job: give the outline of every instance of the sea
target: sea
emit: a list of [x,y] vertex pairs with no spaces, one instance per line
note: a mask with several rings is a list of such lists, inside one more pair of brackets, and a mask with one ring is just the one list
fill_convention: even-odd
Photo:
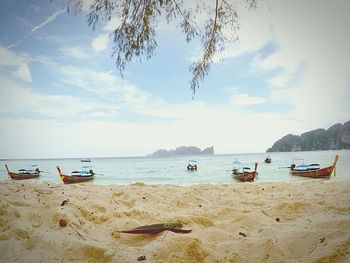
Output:
[[[350,150],[337,150],[332,151],[289,152],[269,153],[231,154],[222,154],[206,156],[180,156],[163,158],[145,157],[118,157],[98,158],[88,157],[92,162],[81,162],[81,158],[47,159],[18,159],[0,160],[0,180],[9,180],[7,173],[5,169],[5,164],[7,164],[10,170],[16,172],[20,169],[27,169],[32,165],[37,165],[40,170],[44,171],[39,178],[27,180],[32,182],[54,184],[52,183],[62,184],[55,166],[59,165],[63,173],[69,174],[73,171],[80,170],[85,166],[90,166],[95,171],[96,175],[95,179],[85,183],[100,185],[126,185],[135,183],[154,184],[170,184],[174,185],[187,186],[199,184],[223,184],[240,183],[233,179],[231,173],[233,166],[241,165],[254,169],[254,163],[258,162],[258,175],[257,182],[287,182],[307,180],[313,179],[294,176],[290,175],[288,167],[293,163],[298,164],[305,164],[318,163],[321,167],[330,166],[334,162],[335,155],[339,155],[339,159],[336,167],[336,176],[330,179],[339,181],[350,180]],[[186,167],[189,160],[197,160],[198,171],[188,171]],[[269,165],[263,162],[268,155],[273,160]],[[88,158],[84,155],[83,159]]]

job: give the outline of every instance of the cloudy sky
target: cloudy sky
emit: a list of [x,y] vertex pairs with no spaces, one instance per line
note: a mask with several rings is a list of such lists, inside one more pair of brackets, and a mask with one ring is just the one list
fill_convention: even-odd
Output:
[[210,73],[197,91],[193,99],[189,83],[191,78],[189,69],[194,57],[199,55],[201,47],[197,41],[186,45],[185,37],[177,26],[160,24],[157,28],[157,38],[158,46],[155,57],[150,60],[135,61],[127,67],[122,78],[116,68],[112,56],[112,44],[109,35],[118,22],[114,19],[108,23],[101,23],[94,31],[88,27],[84,12],[77,15],[66,12],[63,1],[31,0],[1,0],[0,5],[0,158],[98,157],[111,156],[140,156],[149,154],[160,148],[170,149],[183,145],[194,145],[200,147],[214,146],[216,154],[265,152],[276,140],[289,133],[298,134],[317,128],[327,128],[333,124],[350,120],[350,1],[276,1],[262,1],[256,11],[240,10],[240,43],[229,46],[224,53],[225,60],[215,60]]

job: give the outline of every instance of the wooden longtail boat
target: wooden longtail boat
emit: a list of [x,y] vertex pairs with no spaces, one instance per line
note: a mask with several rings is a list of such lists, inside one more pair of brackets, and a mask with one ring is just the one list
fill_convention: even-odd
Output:
[[6,163],[5,165],[6,169],[8,174],[11,179],[17,180],[28,179],[35,178],[40,176],[40,171],[37,167],[35,170],[30,170],[20,169],[18,173],[12,172],[9,169]]
[[187,170],[193,171],[197,170],[197,161],[195,160],[189,160],[187,166]]
[[271,163],[271,161],[272,161],[270,157],[269,156],[265,158],[267,159],[264,160],[265,163]]
[[243,182],[253,182],[255,179],[258,173],[257,174],[257,169],[258,163],[255,163],[255,166],[254,171],[251,172],[249,167],[243,167],[243,171],[241,172],[233,172],[232,177],[233,175],[233,178]]
[[[316,178],[325,178],[329,179],[336,167],[336,164],[340,156],[336,155],[332,166],[321,168],[315,168],[317,164],[309,165],[306,169],[304,165],[302,170],[297,168],[299,167],[292,164],[291,166],[290,173],[293,175]],[[335,177],[335,172],[334,175]]]
[[88,173],[76,172],[72,172],[72,175],[66,175],[62,173],[60,168],[61,167],[57,166],[57,169],[60,177],[63,182],[63,183],[68,184],[73,183],[77,183],[89,181],[93,179],[94,179],[95,174],[91,169]]

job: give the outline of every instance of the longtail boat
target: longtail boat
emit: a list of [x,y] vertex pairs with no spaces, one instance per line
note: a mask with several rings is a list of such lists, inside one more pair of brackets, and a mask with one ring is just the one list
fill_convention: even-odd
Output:
[[[293,175],[316,178],[325,178],[329,179],[334,171],[335,171],[337,160],[338,162],[339,157],[340,156],[336,155],[334,160],[333,165],[327,167],[321,168],[320,168],[318,164],[304,165],[297,166],[293,163],[290,168],[290,173]],[[335,172],[334,175],[335,177]]]
[[272,160],[269,155],[268,157],[265,157],[267,158],[263,161],[266,163],[271,163]]
[[197,161],[195,160],[189,160],[187,166],[187,170],[188,170],[192,171],[197,170]]
[[[10,171],[6,163],[5,165],[6,169],[8,174],[11,179],[18,180],[35,178],[40,176],[40,170],[37,168],[33,169],[20,169],[17,173],[13,172]],[[32,167],[34,168],[34,166]]]
[[73,171],[70,176],[62,173],[60,168],[61,167],[57,166],[57,169],[60,177],[63,182],[63,183],[68,184],[73,183],[77,183],[89,181],[93,179],[94,179],[95,173],[92,171],[94,170],[84,171]]
[[233,171],[232,175],[234,179],[236,179],[243,182],[253,182],[255,179],[258,173],[257,174],[257,169],[258,163],[255,163],[255,166],[254,171],[250,171],[250,168],[248,167],[243,167],[243,168],[242,172]]

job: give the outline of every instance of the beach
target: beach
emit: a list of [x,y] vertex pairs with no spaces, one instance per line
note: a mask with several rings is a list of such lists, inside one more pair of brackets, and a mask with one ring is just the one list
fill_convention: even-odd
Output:
[[[340,182],[329,180],[310,180],[299,182],[270,182],[223,184],[204,184],[189,186],[132,184],[123,186],[82,184],[67,185],[59,184],[39,184],[32,181],[15,181],[5,180],[0,182],[0,262],[199,262],[350,262],[350,181]],[[175,223],[183,225],[181,229],[193,230],[189,233],[175,233],[167,230],[155,235],[120,233],[143,225]]]

